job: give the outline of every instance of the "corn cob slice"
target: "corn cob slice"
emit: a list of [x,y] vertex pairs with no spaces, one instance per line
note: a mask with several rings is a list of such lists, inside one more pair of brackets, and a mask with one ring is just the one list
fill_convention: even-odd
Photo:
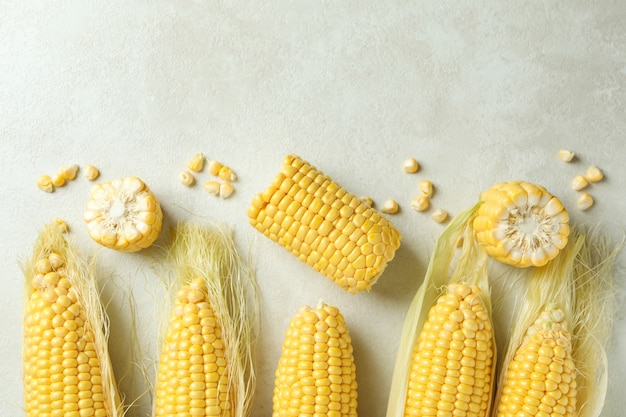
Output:
[[106,316],[99,302],[94,276],[89,273],[63,235],[56,223],[52,222],[43,229],[37,241],[33,257],[25,267],[26,287],[23,350],[23,360],[25,410],[28,417],[81,416],[112,417],[123,416],[122,408],[108,355],[107,341],[103,331],[106,321]]
[[344,289],[352,293],[370,289],[393,258],[400,243],[401,235],[388,220],[358,198],[342,188],[330,178],[297,156],[289,155],[284,159],[281,171],[265,191],[255,196],[248,211],[250,222],[255,228]]
[[482,193],[480,198],[483,202],[473,222],[477,240],[484,245],[488,254],[498,261],[519,267],[542,266],[554,258],[567,243],[569,232],[569,217],[560,200],[549,193],[544,187],[521,181],[515,181],[504,183],[499,183]]
[[515,417],[524,415],[539,417],[570,417],[576,415],[576,368],[572,359],[572,342],[563,310],[550,305],[528,329],[521,344],[508,365],[497,412],[498,417]]
[[[155,417],[170,416],[199,416],[244,417],[249,415],[255,380],[253,362],[254,337],[256,314],[255,306],[257,302],[255,287],[253,272],[244,265],[228,232],[182,221],[176,228],[170,255],[173,261],[176,274],[175,286],[177,290],[163,342],[159,361],[155,393]],[[246,304],[249,296],[254,305]]]
[[135,177],[127,177],[105,183],[97,184],[92,188],[90,200],[87,205],[84,216],[88,231],[93,240],[106,247],[123,252],[135,252],[148,247],[156,240],[160,233],[162,225],[163,214],[158,200],[143,181]]
[[356,369],[354,362],[351,340],[344,318],[338,308],[321,303],[316,308],[302,307],[290,321],[282,347],[282,354],[275,375],[275,385],[273,399],[273,417],[323,416],[330,417],[345,417],[357,415],[357,392]]

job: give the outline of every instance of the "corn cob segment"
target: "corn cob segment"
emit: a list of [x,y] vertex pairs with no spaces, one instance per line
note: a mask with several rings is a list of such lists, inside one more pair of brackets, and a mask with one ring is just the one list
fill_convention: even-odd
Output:
[[576,368],[572,359],[572,343],[564,313],[560,308],[550,308],[545,310],[528,330],[507,369],[497,411],[497,417],[515,417],[522,416],[545,417],[572,417],[576,415]]
[[158,200],[143,181],[135,177],[127,177],[105,183],[97,184],[92,188],[91,195],[83,216],[89,233],[93,240],[106,247],[123,252],[135,252],[148,247],[158,238],[162,225],[163,214]]
[[412,357],[404,416],[454,416],[458,415],[471,416],[487,416],[491,395],[494,349],[492,345],[493,331],[489,314],[482,301],[480,287],[463,284],[450,284],[446,292],[441,295],[434,306],[430,309],[427,320],[421,332]]
[[554,258],[567,243],[569,232],[569,216],[559,199],[550,194],[544,187],[521,181],[514,181],[506,183],[499,183],[482,193],[480,198],[483,203],[479,208],[473,224],[478,242],[485,246],[487,253],[498,261],[519,267],[542,266]]
[[284,159],[281,171],[265,191],[255,196],[248,211],[250,222],[255,228],[344,289],[352,293],[370,289],[393,258],[400,243],[401,235],[387,219],[304,160],[294,155],[289,155]]
[[98,296],[93,276],[89,274],[65,239],[57,225],[53,222],[42,231],[38,240],[33,258],[25,268],[26,286],[23,350],[23,363],[25,410],[28,417],[83,416],[109,417],[122,415],[122,407],[113,376],[103,329],[106,321]]
[[357,391],[356,370],[350,336],[343,317],[338,308],[321,303],[316,308],[302,307],[290,321],[282,347],[282,354],[275,375],[275,383],[273,399],[273,417],[323,416],[328,417],[357,417]]

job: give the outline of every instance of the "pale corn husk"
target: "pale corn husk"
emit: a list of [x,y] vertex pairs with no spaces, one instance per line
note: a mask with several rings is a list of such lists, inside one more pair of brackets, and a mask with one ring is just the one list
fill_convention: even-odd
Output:
[[62,229],[56,221],[52,221],[43,227],[39,234],[34,246],[33,254],[22,266],[25,278],[24,305],[25,306],[33,292],[32,282],[35,265],[40,259],[47,258],[50,253],[55,252],[65,259],[65,267],[68,279],[76,294],[78,303],[84,308],[88,324],[94,336],[96,349],[102,376],[102,382],[108,416],[115,417],[122,417],[125,412],[122,399],[120,398],[111,363],[108,350],[109,320],[100,299],[93,265],[87,264],[81,257]]
[[228,391],[233,399],[233,408],[230,415],[234,417],[245,417],[250,415],[256,380],[254,365],[255,359],[255,348],[258,325],[259,311],[258,291],[254,272],[243,259],[236,248],[232,236],[232,232],[223,227],[183,221],[178,223],[173,232],[173,239],[168,258],[173,267],[174,279],[170,291],[172,299],[181,287],[196,278],[202,278],[206,283],[209,302],[221,326],[229,379]]
[[[404,415],[410,363],[414,347],[427,318],[429,309],[435,304],[437,299],[444,293],[448,284],[462,282],[480,287],[482,300],[491,318],[491,310],[490,290],[487,273],[487,255],[483,248],[477,245],[472,237],[471,222],[480,203],[456,215],[437,240],[426,274],[406,313],[399,347],[397,353],[391,385],[386,417],[400,417]],[[494,352],[491,381],[494,381],[496,355],[495,349],[496,343],[492,338],[492,344]],[[463,236],[463,244],[458,258],[454,262],[458,243]]]

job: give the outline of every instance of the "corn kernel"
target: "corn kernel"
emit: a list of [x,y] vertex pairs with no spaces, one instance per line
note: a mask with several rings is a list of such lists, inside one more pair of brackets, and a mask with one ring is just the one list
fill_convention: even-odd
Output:
[[590,208],[594,203],[594,201],[592,197],[589,193],[585,192],[583,192],[579,197],[577,201],[577,207],[581,210],[586,210]]
[[204,183],[204,189],[211,194],[214,195],[218,196],[220,194],[220,190],[221,186],[219,182],[215,181],[208,181]]
[[50,193],[54,192],[55,187],[54,186],[52,178],[48,175],[42,175],[38,178],[37,183],[37,185],[40,190]]
[[572,186],[572,189],[578,191],[583,189],[588,186],[588,182],[586,178],[580,175],[578,175],[573,178],[571,186]]
[[597,182],[602,180],[604,176],[603,172],[596,166],[589,166],[586,171],[585,176],[586,179],[591,182]]
[[399,208],[398,204],[395,200],[391,199],[387,199],[383,204],[381,208],[381,212],[388,214],[394,214],[398,212]]
[[575,155],[572,151],[565,149],[561,149],[560,151],[559,149],[558,155],[561,160],[565,162],[570,162],[574,159]]
[[63,173],[56,173],[52,178],[52,182],[55,187],[63,187],[66,183],[66,179]]
[[94,166],[88,164],[83,167],[83,177],[90,181],[92,181],[98,178],[100,174],[99,170]]
[[427,210],[430,205],[430,200],[428,196],[424,195],[419,195],[415,197],[414,197],[411,202],[411,207],[415,210],[421,212]]
[[73,180],[76,178],[79,167],[77,164],[72,164],[70,165],[64,165],[62,166],[60,171],[66,180]]
[[205,159],[203,153],[196,153],[187,163],[187,168],[195,172],[201,172],[203,168]]
[[186,170],[183,170],[179,172],[179,180],[182,185],[186,186],[190,186],[194,184],[195,180],[195,179],[192,173]]
[[234,188],[233,187],[230,183],[226,182],[221,184],[220,183],[219,194],[220,198],[225,199],[229,198],[234,192]]
[[235,181],[237,177],[236,175],[230,167],[227,166],[223,166],[219,169],[218,173],[218,177],[223,180],[226,181],[231,181],[229,182]]
[[220,162],[213,160],[209,160],[207,163],[207,168],[208,172],[212,175],[217,176],[219,172],[223,166]]
[[431,214],[432,219],[438,223],[444,223],[448,218],[448,212],[442,209],[437,209]]
[[432,197],[433,191],[433,186],[431,181],[426,179],[419,182],[419,189],[421,192],[421,194],[427,197]]
[[419,171],[419,164],[415,158],[409,158],[405,160],[403,164],[403,168],[404,172],[409,173],[415,173]]

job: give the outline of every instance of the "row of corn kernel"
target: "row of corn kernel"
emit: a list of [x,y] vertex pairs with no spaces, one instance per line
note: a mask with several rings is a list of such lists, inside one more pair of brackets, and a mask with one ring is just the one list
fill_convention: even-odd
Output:
[[[591,165],[586,170],[584,175],[575,175],[571,184],[572,189],[576,191],[581,191],[587,187],[588,187],[589,183],[593,183],[601,181],[604,177],[602,170],[595,165]],[[577,207],[581,210],[586,210],[591,207],[594,203],[593,197],[587,192],[583,191],[580,195],[577,201]],[[558,152],[559,157],[562,161],[570,163],[576,159],[576,155],[572,151],[563,149]]]
[[[234,171],[228,166],[224,165],[218,161],[212,160],[207,160],[207,170],[211,175],[216,176],[224,182],[211,180],[204,183],[204,189],[213,195],[218,196],[223,199],[229,198],[234,192],[234,188],[231,183],[236,181],[237,177]],[[205,157],[203,153],[196,153],[187,163],[188,170],[182,170],[179,174],[180,183],[186,186],[192,186],[195,182],[195,178],[191,171],[198,173],[204,169],[205,161]]]
[[[46,174],[40,176],[37,181],[37,185],[40,190],[50,193],[54,192],[56,187],[61,187],[65,186],[67,182],[76,179],[79,167],[76,163],[71,165],[63,165],[58,173],[53,176]],[[92,165],[85,165],[83,168],[83,176],[90,181],[95,180],[99,175],[99,170]]]

